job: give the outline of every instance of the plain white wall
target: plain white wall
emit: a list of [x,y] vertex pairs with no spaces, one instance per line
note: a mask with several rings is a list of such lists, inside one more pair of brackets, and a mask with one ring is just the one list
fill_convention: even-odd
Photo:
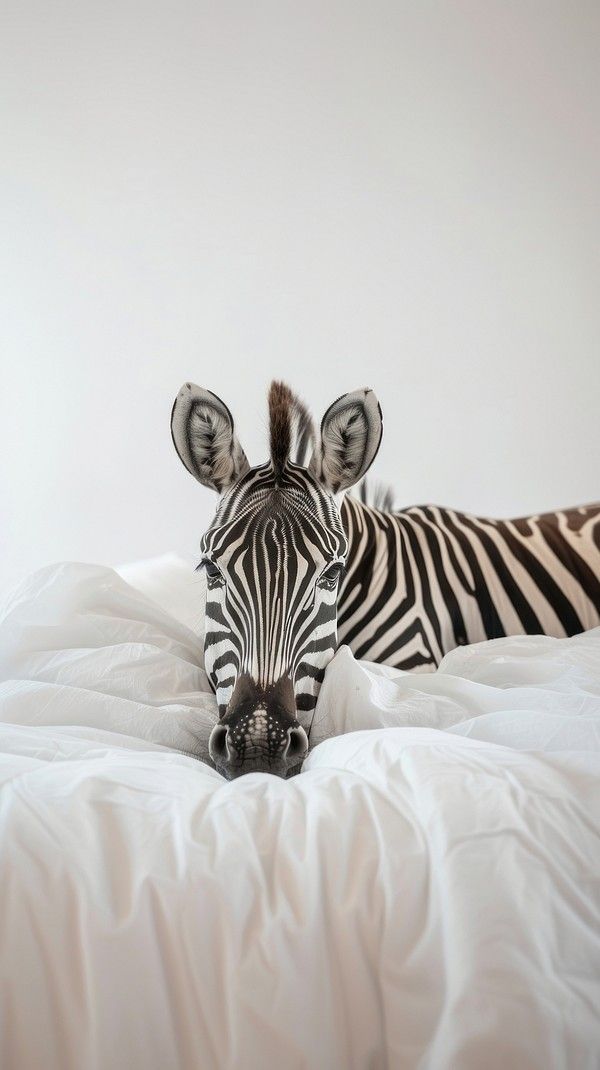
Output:
[[172,398],[187,377],[214,390],[231,405],[250,459],[265,460],[265,394],[270,377],[283,376],[320,412],[341,392],[369,383],[379,392],[387,428],[375,475],[395,485],[398,505],[434,501],[489,515],[507,516],[599,498],[600,424],[600,145],[600,4],[546,0],[472,0],[468,2],[177,2],[8,0],[3,6],[1,109],[3,113],[1,455],[2,585],[49,561],[74,558],[112,563],[176,549],[192,551],[215,506],[212,496],[189,477],[173,452],[168,428]]

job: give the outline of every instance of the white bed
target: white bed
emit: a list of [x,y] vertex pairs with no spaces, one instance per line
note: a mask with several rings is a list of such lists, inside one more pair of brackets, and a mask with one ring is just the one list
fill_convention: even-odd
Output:
[[326,675],[312,731],[313,748],[300,775],[287,782],[256,773],[228,784],[203,761],[217,710],[201,665],[201,583],[187,562],[171,557],[120,571],[74,563],[41,570],[7,600],[0,621],[0,1067],[4,1070],[174,1070],[178,1068],[425,1068],[455,1070],[599,1067],[600,1058],[600,629],[566,641],[526,637],[465,647],[448,656],[436,674],[413,676],[358,663],[341,647]]

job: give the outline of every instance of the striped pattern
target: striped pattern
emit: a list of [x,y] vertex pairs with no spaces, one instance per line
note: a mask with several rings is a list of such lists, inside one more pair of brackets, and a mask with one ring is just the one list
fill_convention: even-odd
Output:
[[350,645],[356,657],[409,670],[433,671],[445,653],[459,645],[515,634],[572,635],[600,624],[600,504],[506,521],[479,518],[436,506],[419,506],[396,512],[380,511],[350,497],[343,502],[342,517],[349,544],[346,575],[339,596],[338,628],[340,642]]
[[600,623],[600,505],[511,520],[489,520],[430,505],[393,512],[387,499],[380,498],[380,508],[343,494],[362,480],[379,450],[383,428],[381,410],[372,390],[365,388],[343,395],[327,408],[316,435],[307,409],[283,382],[273,382],[269,392],[270,461],[252,469],[236,435],[232,414],[222,400],[212,392],[187,381],[172,406],[172,439],[182,462],[197,480],[220,494],[216,517],[200,543],[207,574],[205,665],[218,699],[220,718],[211,735],[210,753],[217,767],[229,778],[257,768],[286,775],[306,754],[311,721],[325,669],[341,639],[358,657],[407,670],[430,671],[456,646],[513,634],[572,635]]
[[312,714],[326,665],[336,649],[337,587],[347,549],[347,541],[335,501],[308,471],[288,461],[284,472],[276,477],[271,463],[250,470],[221,501],[215,520],[202,539],[201,548],[207,571],[205,665],[216,691],[221,717],[227,708],[238,677],[248,675],[265,692],[278,681],[289,676],[293,683],[297,711]]

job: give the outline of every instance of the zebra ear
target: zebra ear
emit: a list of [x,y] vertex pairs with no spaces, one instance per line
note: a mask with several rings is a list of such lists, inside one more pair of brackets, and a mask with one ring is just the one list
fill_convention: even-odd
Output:
[[372,390],[366,388],[344,395],[332,404],[323,417],[319,441],[311,459],[309,470],[331,493],[336,494],[347,490],[361,479],[369,469],[379,449],[383,432],[383,419],[378,401]]
[[218,396],[207,390],[188,382],[183,385],[174,402],[171,417],[171,432],[174,445],[181,460],[190,473],[200,482],[221,494],[249,469],[249,464],[235,434],[233,421],[230,411]]

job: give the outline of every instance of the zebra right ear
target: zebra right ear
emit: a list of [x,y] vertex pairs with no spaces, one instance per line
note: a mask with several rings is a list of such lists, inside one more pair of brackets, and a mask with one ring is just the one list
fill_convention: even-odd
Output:
[[365,388],[342,396],[330,406],[322,420],[320,439],[309,465],[309,470],[331,494],[337,494],[348,489],[363,478],[377,455],[383,434],[383,420],[380,406],[372,390]]
[[218,396],[190,382],[183,384],[174,402],[171,417],[171,434],[176,451],[186,468],[199,482],[221,494],[249,469],[249,463],[235,433],[233,419],[228,408]]

